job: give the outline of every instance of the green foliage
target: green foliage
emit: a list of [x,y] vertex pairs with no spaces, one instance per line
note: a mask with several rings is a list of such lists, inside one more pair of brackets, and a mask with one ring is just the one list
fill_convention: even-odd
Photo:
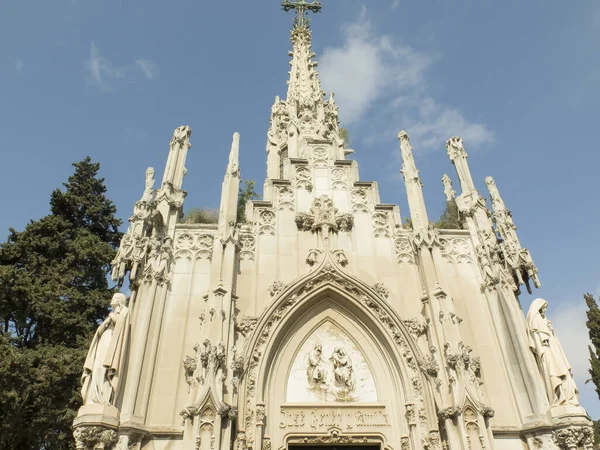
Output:
[[594,439],[594,444],[596,445],[600,444],[600,420],[595,420],[594,422],[593,420]]
[[237,223],[246,223],[245,210],[247,201],[251,200],[255,200],[259,198],[259,196],[255,190],[255,180],[248,180],[244,182],[244,186],[243,188],[240,186],[238,197],[237,214]]
[[106,189],[103,179],[96,177],[100,166],[89,158],[74,164],[75,172],[64,185],[66,190],[56,190],[51,194],[50,214],[37,221],[31,221],[22,232],[11,229],[7,242],[0,245],[0,359],[0,449],[74,449],[71,426],[80,403],[79,380],[88,346],[99,321],[105,317],[113,290],[109,289],[106,276],[121,236],[118,230],[121,221],[115,217],[116,207],[105,195]]
[[413,230],[412,218],[406,218],[403,225],[402,224],[402,228],[409,230]]
[[596,391],[600,399],[600,360],[597,355],[600,355],[600,309],[594,297],[590,294],[585,294],[584,298],[588,307],[586,314],[588,319],[586,323],[589,335],[592,345],[588,347],[590,355],[590,366],[589,373],[591,377],[587,382],[592,381],[596,387]]
[[191,208],[181,221],[182,223],[191,224],[218,224],[218,211],[215,209]]
[[350,148],[352,144],[350,138],[349,139],[349,134],[347,129],[342,127],[339,127],[339,136],[344,142],[344,148]]
[[463,225],[458,208],[456,204],[455,200],[447,201],[445,208],[440,217],[438,221],[434,223],[434,227],[441,229],[463,229]]

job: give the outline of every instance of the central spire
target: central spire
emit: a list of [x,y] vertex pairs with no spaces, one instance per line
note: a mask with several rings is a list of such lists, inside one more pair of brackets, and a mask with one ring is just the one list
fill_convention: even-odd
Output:
[[317,71],[315,70],[317,63],[311,59],[315,56],[311,49],[312,38],[308,19],[306,15],[308,11],[315,13],[319,12],[322,7],[318,0],[308,3],[304,0],[297,0],[293,2],[288,0],[282,0],[282,7],[285,11],[296,10],[297,14],[294,26],[291,32],[291,39],[293,48],[290,54],[293,58],[291,62],[290,78],[288,85],[287,103],[291,110],[291,115],[300,118],[308,114],[318,121],[323,118],[323,96]]
[[307,11],[312,11],[313,13],[317,13],[321,10],[322,6],[318,0],[308,3],[304,0],[297,0],[293,1],[286,0],[282,0],[282,8],[287,12],[291,10],[296,10],[297,16],[294,23],[296,27],[300,28],[303,27],[309,27],[310,23],[310,19],[306,17]]

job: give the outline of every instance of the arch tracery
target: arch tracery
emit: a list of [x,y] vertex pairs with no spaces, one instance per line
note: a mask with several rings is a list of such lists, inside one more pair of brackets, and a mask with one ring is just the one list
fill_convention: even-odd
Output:
[[346,311],[354,322],[364,329],[370,330],[372,342],[384,350],[378,354],[387,354],[388,369],[398,378],[398,393],[403,399],[405,409],[397,413],[407,432],[403,438],[412,441],[414,445],[425,445],[435,449],[439,438],[434,396],[437,385],[434,381],[436,371],[431,369],[431,360],[423,357],[417,345],[416,339],[391,307],[380,289],[373,289],[345,272],[328,254],[311,272],[278,292],[273,302],[257,320],[255,328],[244,345],[243,351],[246,367],[244,378],[240,391],[245,407],[240,413],[240,423],[248,448],[259,448],[264,430],[264,415],[265,407],[263,400],[271,395],[264,392],[269,388],[267,382],[277,354],[292,325],[305,322],[307,313],[315,308],[326,299],[331,311]]

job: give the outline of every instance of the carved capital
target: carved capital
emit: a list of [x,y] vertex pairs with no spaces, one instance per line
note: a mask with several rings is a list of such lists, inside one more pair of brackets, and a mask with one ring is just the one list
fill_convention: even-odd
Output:
[[442,420],[446,420],[450,419],[454,420],[460,414],[460,410],[458,407],[454,406],[453,407],[449,407],[441,410],[438,412],[438,417]]
[[574,450],[582,447],[587,448],[593,446],[593,428],[590,426],[584,426],[582,427],[571,427],[559,430],[553,432],[553,437],[557,445],[564,450]]
[[83,426],[75,429],[74,434],[77,449],[90,450],[95,450],[100,446],[106,450],[112,450],[118,441],[118,436],[115,430],[99,426]]

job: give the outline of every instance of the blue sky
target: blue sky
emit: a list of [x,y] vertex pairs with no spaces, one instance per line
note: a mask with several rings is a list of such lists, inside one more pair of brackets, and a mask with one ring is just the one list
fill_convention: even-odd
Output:
[[[437,218],[445,201],[440,179],[446,172],[456,181],[456,175],[445,153],[445,141],[452,135],[462,135],[476,185],[485,196],[484,176],[493,175],[508,207],[512,210],[522,243],[532,251],[544,287],[521,299],[525,310],[537,295],[550,301],[549,313],[575,372],[584,405],[593,418],[600,418],[600,403],[591,385],[585,385],[587,362],[584,292],[600,293],[600,267],[597,234],[600,212],[598,205],[600,157],[596,132],[600,127],[600,2],[591,0],[566,3],[558,0],[492,1],[323,0],[323,12],[313,18],[313,38],[324,90],[335,91],[342,121],[349,130],[363,180],[378,180],[383,202],[399,204],[404,217],[408,214],[396,138],[400,128],[409,131],[431,218]],[[145,167],[155,166],[160,180],[173,128],[187,123],[193,130],[185,187],[189,193],[185,207],[217,207],[232,133],[241,132],[241,175],[262,185],[266,163],[265,146],[270,108],[275,95],[285,96],[292,15],[281,12],[278,0],[243,1],[147,0],[0,0],[0,193],[0,236],[48,213],[49,194],[71,174],[70,164],[89,155],[102,166],[101,173],[124,220],[143,191]]]

